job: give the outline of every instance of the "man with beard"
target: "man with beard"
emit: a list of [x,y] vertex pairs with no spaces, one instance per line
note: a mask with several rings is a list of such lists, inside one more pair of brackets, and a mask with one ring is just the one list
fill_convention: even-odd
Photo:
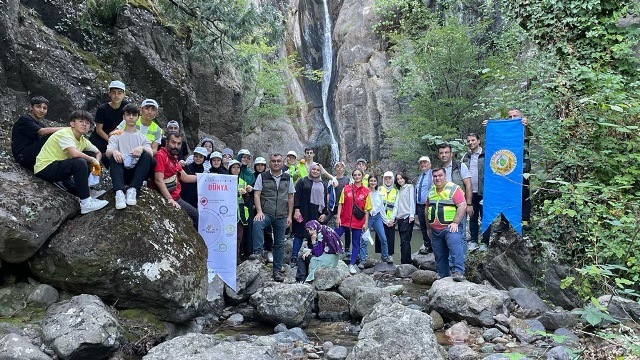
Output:
[[182,136],[176,132],[169,132],[167,135],[166,146],[161,148],[155,155],[156,164],[154,177],[156,188],[167,201],[176,208],[181,208],[187,211],[197,230],[198,216],[198,210],[180,197],[181,186],[181,182],[192,183],[197,182],[197,175],[188,175],[180,165],[177,157],[182,145]]

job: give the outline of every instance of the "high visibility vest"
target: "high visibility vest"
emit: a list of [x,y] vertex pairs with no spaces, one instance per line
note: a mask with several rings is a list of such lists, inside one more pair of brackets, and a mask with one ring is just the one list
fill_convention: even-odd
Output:
[[[237,201],[238,199],[238,221],[244,226],[248,225],[249,213],[249,208],[245,205],[244,200],[242,195],[238,194]],[[247,184],[242,178],[238,178],[238,190],[246,188]]]
[[451,224],[455,217],[457,208],[452,198],[454,193],[460,187],[452,182],[448,182],[440,193],[436,192],[436,187],[434,184],[429,191],[428,197],[429,205],[427,218],[428,218],[429,223],[434,223],[437,217],[439,223],[443,225]]
[[386,186],[381,186],[377,189],[381,196],[386,210],[386,214],[387,218],[390,218],[394,208],[396,198],[398,193],[398,190],[394,185],[388,192]]
[[[149,141],[153,143],[157,137],[161,137],[162,133],[162,129],[158,126],[156,122],[152,121],[148,127],[146,133],[143,134]],[[136,128],[140,133],[142,124],[141,119],[140,116],[136,122]],[[159,134],[161,136],[158,136],[158,132]]]

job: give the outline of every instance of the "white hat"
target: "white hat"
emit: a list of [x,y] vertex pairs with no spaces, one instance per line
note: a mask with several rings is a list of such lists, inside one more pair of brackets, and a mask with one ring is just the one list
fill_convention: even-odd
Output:
[[240,166],[241,166],[241,164],[238,160],[232,159],[234,160],[230,160],[228,164],[228,168],[231,168],[232,165],[236,164]]
[[394,175],[392,171],[387,171],[383,174],[383,178],[388,177],[394,178],[393,177]]
[[144,100],[143,100],[140,106],[141,108],[149,105],[153,106],[157,108],[159,108],[158,104],[155,100],[151,99],[146,99]]
[[115,80],[117,81],[112,81],[109,85],[109,89],[116,88],[116,89],[120,89],[124,91],[125,89],[125,85],[123,82],[119,81]]
[[361,162],[365,164],[367,164],[367,162],[364,158],[360,158],[356,160],[356,163],[360,163]]
[[427,156],[423,156],[418,159],[418,163],[421,163],[419,162],[425,161],[430,163],[430,158]]
[[247,149],[241,149],[238,151],[238,155],[251,155],[249,150]]
[[194,154],[199,154],[205,157],[207,157],[208,154],[206,148],[202,147],[196,147],[194,150]]
[[175,126],[179,128],[180,127],[178,121],[174,120],[172,120],[167,123],[167,127],[171,126]]
[[289,151],[287,154],[287,156],[290,156],[291,155],[297,158],[297,153],[294,151]]
[[220,152],[216,151],[215,151],[211,153],[210,158],[210,159],[217,158],[223,159],[222,158],[222,154]]
[[263,157],[256,157],[254,163],[254,164],[258,165],[256,164],[262,164],[266,165],[266,159]]

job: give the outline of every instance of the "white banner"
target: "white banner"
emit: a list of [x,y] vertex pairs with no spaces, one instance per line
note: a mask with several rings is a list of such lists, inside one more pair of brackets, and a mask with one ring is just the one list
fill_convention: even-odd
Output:
[[224,175],[204,173],[197,173],[199,224],[198,231],[205,241],[208,249],[208,258],[207,263],[209,284],[217,274],[229,287],[236,291],[237,230],[237,175]]

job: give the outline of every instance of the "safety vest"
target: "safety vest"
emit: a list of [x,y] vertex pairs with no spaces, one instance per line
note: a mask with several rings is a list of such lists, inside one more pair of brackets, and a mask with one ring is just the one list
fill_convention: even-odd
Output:
[[[154,142],[156,138],[160,138],[162,134],[161,135],[162,130],[157,124],[156,122],[152,121],[151,122],[147,129],[146,133],[143,134],[149,141],[153,143]],[[140,133],[142,124],[141,119],[140,116],[136,122],[136,128]]]
[[[238,221],[242,223],[241,224],[245,226],[248,225],[249,214],[249,210],[247,206],[245,205],[244,200],[242,195],[238,194]],[[238,190],[246,188],[247,184],[243,179],[239,178],[238,179]]]
[[429,206],[428,211],[428,219],[429,223],[434,223],[437,217],[438,222],[443,225],[451,224],[455,217],[457,208],[453,200],[454,192],[460,187],[452,182],[447,182],[443,190],[439,194],[436,190],[436,186],[434,184],[431,188],[428,195]]
[[364,174],[363,176],[362,183],[364,187],[368,188],[368,182],[370,175],[371,174]]
[[391,218],[391,215],[393,211],[396,199],[398,192],[398,190],[394,185],[388,192],[386,187],[383,185],[378,188],[378,192],[379,192],[381,196],[386,210],[386,214],[387,218]]

